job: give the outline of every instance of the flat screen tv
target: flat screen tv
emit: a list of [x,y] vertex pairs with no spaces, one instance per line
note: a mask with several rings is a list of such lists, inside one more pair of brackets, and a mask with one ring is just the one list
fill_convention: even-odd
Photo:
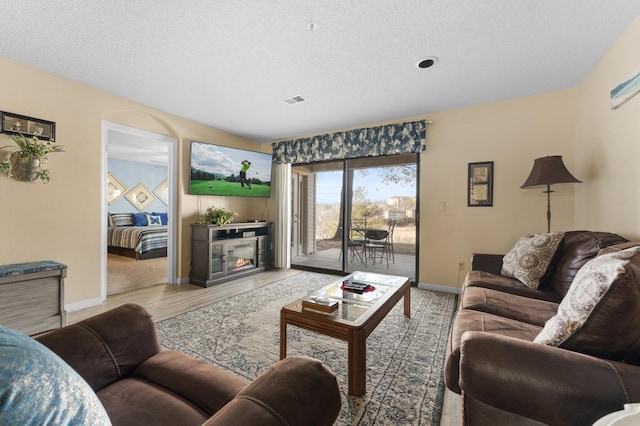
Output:
[[270,197],[272,162],[271,154],[192,141],[190,157],[190,176],[189,193],[195,195],[261,197],[266,198]]

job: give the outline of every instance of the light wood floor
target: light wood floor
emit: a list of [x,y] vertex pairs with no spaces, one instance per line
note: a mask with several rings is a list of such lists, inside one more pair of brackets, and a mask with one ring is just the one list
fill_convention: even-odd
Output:
[[445,393],[441,415],[440,426],[460,426],[463,424],[462,419],[462,397],[446,388],[445,389]]
[[[126,303],[136,303],[146,308],[152,315],[157,322],[166,319],[254,289],[303,272],[299,270],[290,269],[286,270],[272,270],[207,288],[187,284],[177,285],[158,285],[109,296],[106,301],[99,305],[76,311],[68,312],[67,319],[69,324],[74,323],[109,310]],[[462,426],[460,396],[447,390],[445,393],[440,426]]]
[[157,322],[210,304],[263,286],[302,272],[298,270],[289,269],[287,270],[272,270],[207,288],[186,284],[176,285],[162,284],[108,296],[106,301],[99,305],[84,309],[67,313],[67,320],[69,324],[74,323],[122,305],[126,303],[135,303],[144,307],[149,311]]

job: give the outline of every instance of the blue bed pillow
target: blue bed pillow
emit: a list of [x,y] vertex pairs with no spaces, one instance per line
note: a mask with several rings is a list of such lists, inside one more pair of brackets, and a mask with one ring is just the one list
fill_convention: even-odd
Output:
[[41,425],[45,424],[77,426],[84,425],[111,425],[107,413],[88,383],[57,355],[40,343],[18,331],[0,325],[0,424],[7,426],[14,425],[18,426]]
[[147,226],[148,224],[147,218],[147,214],[141,213],[132,213],[132,214],[134,221],[134,226]]
[[156,216],[160,216],[162,225],[168,225],[168,213],[156,212],[151,213]]

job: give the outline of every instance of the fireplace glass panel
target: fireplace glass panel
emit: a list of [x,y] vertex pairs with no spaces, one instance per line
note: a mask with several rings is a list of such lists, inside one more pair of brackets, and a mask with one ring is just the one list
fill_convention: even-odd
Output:
[[224,259],[223,252],[223,246],[220,244],[211,245],[210,252],[211,250],[210,265],[210,273],[212,276],[223,272],[223,263]]
[[256,245],[253,241],[252,243],[247,242],[245,243],[235,244],[229,247],[227,253],[227,272],[233,272],[256,267]]

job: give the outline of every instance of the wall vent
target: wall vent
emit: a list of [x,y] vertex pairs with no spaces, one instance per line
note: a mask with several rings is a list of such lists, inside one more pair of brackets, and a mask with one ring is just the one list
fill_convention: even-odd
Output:
[[284,100],[284,102],[288,104],[288,105],[292,105],[304,102],[307,100],[301,96],[298,95]]

